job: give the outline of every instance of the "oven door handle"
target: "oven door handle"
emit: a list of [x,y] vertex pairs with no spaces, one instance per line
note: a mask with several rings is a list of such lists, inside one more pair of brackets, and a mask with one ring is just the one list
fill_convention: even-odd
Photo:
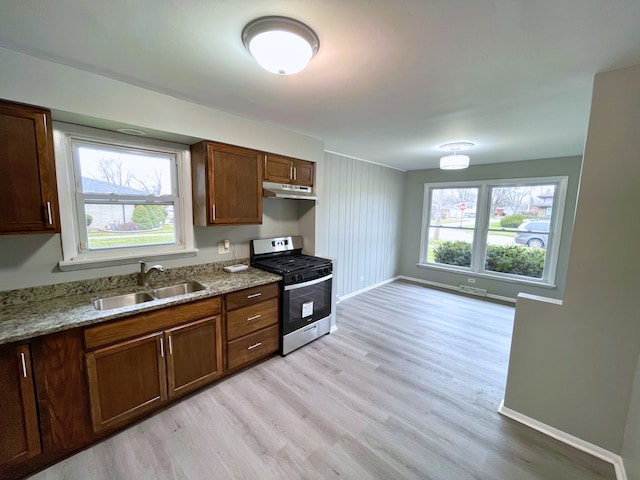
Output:
[[306,282],[295,284],[285,286],[284,290],[287,291],[293,290],[297,289],[302,288],[316,284],[321,283],[328,280],[332,278],[332,274],[329,274],[329,275],[316,279]]

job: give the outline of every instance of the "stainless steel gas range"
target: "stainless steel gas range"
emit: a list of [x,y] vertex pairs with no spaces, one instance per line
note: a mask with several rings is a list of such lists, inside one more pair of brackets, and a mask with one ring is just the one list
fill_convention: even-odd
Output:
[[330,332],[331,324],[333,263],[329,259],[302,254],[303,240],[301,236],[289,236],[251,240],[251,266],[281,275],[283,279],[281,290],[281,308],[280,321],[281,333],[280,352],[283,356],[300,347]]

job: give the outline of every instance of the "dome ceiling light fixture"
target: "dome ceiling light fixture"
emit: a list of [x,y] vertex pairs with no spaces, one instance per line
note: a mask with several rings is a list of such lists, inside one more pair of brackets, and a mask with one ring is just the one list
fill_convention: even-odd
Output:
[[476,144],[469,142],[455,142],[441,145],[438,149],[453,152],[453,155],[448,155],[440,158],[440,169],[447,170],[454,170],[463,169],[468,167],[470,158],[466,155],[457,155],[457,152],[471,148]]
[[268,71],[282,76],[295,74],[303,70],[318,51],[320,43],[317,34],[309,27],[303,23],[291,18],[279,16],[264,16],[256,19],[247,24],[242,31],[242,42],[261,67]]

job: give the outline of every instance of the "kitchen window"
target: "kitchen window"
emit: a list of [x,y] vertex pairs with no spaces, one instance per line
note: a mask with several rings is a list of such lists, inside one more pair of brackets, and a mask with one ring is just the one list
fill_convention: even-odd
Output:
[[425,184],[424,211],[419,266],[495,278],[508,281],[527,282],[551,286],[555,285],[555,276],[567,183],[567,177],[547,177],[543,178],[431,184]]
[[189,153],[187,146],[113,133],[85,127],[54,123],[54,132],[61,210],[63,257],[59,267],[64,270],[129,263],[141,260],[180,255],[194,255],[190,194]]

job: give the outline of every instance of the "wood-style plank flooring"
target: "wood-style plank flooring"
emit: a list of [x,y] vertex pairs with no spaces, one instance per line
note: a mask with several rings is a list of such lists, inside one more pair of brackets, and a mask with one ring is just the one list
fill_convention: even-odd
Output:
[[502,416],[495,412],[503,398],[514,308],[402,282],[392,282],[338,304],[338,330],[283,358],[277,357],[215,385],[146,420],[32,477],[37,480],[60,479],[261,479],[447,479],[568,480],[615,479],[614,467]]

